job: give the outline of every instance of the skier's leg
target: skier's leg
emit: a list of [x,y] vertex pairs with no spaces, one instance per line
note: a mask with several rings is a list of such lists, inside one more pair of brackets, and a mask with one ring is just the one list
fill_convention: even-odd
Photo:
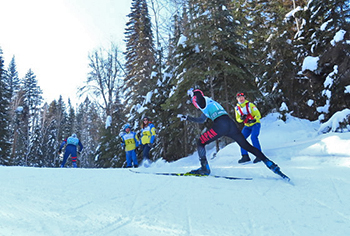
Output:
[[234,138],[239,145],[244,148],[249,152],[255,155],[258,160],[262,160],[267,167],[275,173],[277,174],[281,173],[280,169],[277,164],[276,164],[265,156],[260,150],[253,146],[248,142],[247,141],[242,134],[236,134]]
[[69,156],[73,157],[77,157],[76,146],[72,145],[67,145],[65,151],[64,157],[62,162],[61,167],[64,167],[68,158],[69,158]]
[[[247,150],[242,147],[240,147],[241,151],[241,155],[242,155],[241,159],[238,160],[239,165],[240,164],[244,164],[250,162],[251,160],[248,154]],[[245,139],[250,136],[252,130],[251,127],[244,126],[242,130],[242,133]]]
[[126,168],[128,168],[132,167],[132,162],[131,151],[126,151],[126,161],[127,163]]
[[77,157],[77,153],[76,148],[77,147],[74,146],[70,147],[71,151],[70,149],[71,153],[72,165],[74,168],[77,168],[77,163],[76,165]]
[[147,145],[143,145],[143,157],[144,161],[145,159],[149,160],[150,158],[149,157],[150,147],[146,144]]
[[76,155],[75,157],[71,157],[72,161],[72,166],[75,168],[77,168],[77,162],[76,164],[77,159]]
[[238,144],[249,152],[253,154],[258,158],[263,161],[266,166],[275,173],[283,177],[283,178],[287,178],[289,177],[284,177],[277,164],[276,164],[265,156],[260,150],[253,146],[246,140],[241,132],[239,132],[237,125],[232,121],[230,127],[231,127],[228,134],[225,135],[235,140]]
[[[242,133],[245,139],[246,139],[250,136],[252,132],[252,128],[250,127],[244,126],[242,130]],[[242,157],[244,155],[248,155],[247,149],[246,151],[245,149],[241,147],[241,153]]]
[[132,152],[131,155],[134,166],[134,167],[138,167],[138,162],[135,148],[134,150],[130,151]]
[[189,173],[197,174],[201,174],[208,175],[210,174],[210,170],[208,162],[206,156],[206,151],[205,146],[210,143],[216,140],[223,135],[219,132],[217,131],[221,129],[214,128],[218,126],[214,124],[214,127],[209,130],[200,136],[200,137],[197,142],[197,147],[199,158],[201,165],[200,169],[195,170],[193,170]]
[[70,153],[67,149],[64,154],[63,160],[60,167],[63,168],[64,167],[67,160],[70,154]]
[[253,146],[260,150],[261,152],[261,148],[258,137],[260,133],[261,124],[259,123],[257,123],[251,127],[252,129],[251,134],[251,138]]
[[[261,148],[260,143],[258,138],[260,131],[261,124],[260,123],[256,123],[256,124],[252,126],[252,129],[251,138],[253,146],[257,148],[257,149],[261,151]],[[257,163],[261,161],[259,158],[257,158],[252,162]]]
[[249,152],[253,154],[258,158],[263,161],[267,159],[267,158],[260,150],[253,146],[244,138],[243,134],[239,133],[232,135],[229,136],[232,138],[236,141],[241,148],[243,148]]

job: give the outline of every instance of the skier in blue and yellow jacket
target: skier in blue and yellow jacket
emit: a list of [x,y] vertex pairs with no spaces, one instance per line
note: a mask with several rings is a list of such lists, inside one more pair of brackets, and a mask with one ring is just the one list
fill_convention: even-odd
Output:
[[[236,98],[238,102],[235,108],[236,120],[240,123],[244,122],[244,128],[242,129],[242,133],[245,138],[251,136],[251,140],[254,147],[255,147],[261,151],[261,148],[258,137],[259,135],[261,126],[260,121],[261,115],[259,111],[256,106],[252,103],[245,99],[245,93],[237,93]],[[241,164],[249,162],[251,160],[248,154],[247,150],[241,147],[241,152],[242,158],[237,162]],[[257,158],[252,162],[256,163],[262,160]]]
[[143,160],[150,160],[150,158],[149,153],[154,144],[156,135],[156,130],[154,125],[150,122],[148,117],[144,117],[141,126],[141,138],[140,142],[141,144],[141,148],[143,151]]
[[130,124],[125,124],[123,128],[125,132],[122,136],[121,134],[122,144],[122,146],[125,147],[126,156],[126,160],[127,164],[126,166],[127,168],[131,168],[133,165],[136,169],[138,166],[137,156],[136,153],[136,149],[139,145],[139,139],[135,132],[131,131],[131,127]]

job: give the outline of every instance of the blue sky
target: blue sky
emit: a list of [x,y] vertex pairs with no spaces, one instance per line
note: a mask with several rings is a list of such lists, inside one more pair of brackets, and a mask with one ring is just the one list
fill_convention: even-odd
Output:
[[49,0],[10,0],[0,0],[1,9],[0,22],[3,22],[0,32],[0,47],[2,48],[6,69],[13,55],[15,57],[20,78],[22,78],[28,70],[32,69],[37,77],[39,85],[42,89],[45,101],[50,102],[62,95],[66,102],[70,97],[73,103],[77,102],[76,97],[76,90],[85,81],[88,70],[88,54],[97,48],[109,48],[111,43],[115,43],[123,50],[123,42],[125,25],[128,19],[126,14],[130,14],[131,0]]

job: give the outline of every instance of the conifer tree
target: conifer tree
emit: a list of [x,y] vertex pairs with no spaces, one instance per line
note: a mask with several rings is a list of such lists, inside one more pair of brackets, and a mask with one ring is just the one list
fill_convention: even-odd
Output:
[[91,168],[96,167],[95,162],[96,153],[101,141],[100,139],[101,135],[101,131],[104,124],[100,117],[98,109],[87,97],[82,104],[80,104],[77,110],[76,121],[76,128],[79,132],[79,137],[84,147],[84,149],[80,156],[78,157],[79,165],[84,168]]
[[79,134],[79,130],[77,130],[75,126],[76,126],[76,116],[74,108],[71,103],[70,99],[68,99],[68,114],[66,128],[66,133],[71,134],[75,133],[78,134]]
[[7,72],[7,83],[9,88],[10,96],[10,105],[9,114],[11,118],[11,121],[9,125],[9,129],[11,132],[10,139],[12,144],[11,145],[13,146],[17,134],[15,133],[16,129],[16,119],[17,115],[16,111],[18,106],[18,100],[20,99],[19,95],[20,85],[20,78],[19,80],[15,59],[14,55],[9,65]]
[[0,164],[8,165],[12,164],[10,162],[10,134],[8,128],[9,130],[10,119],[9,114],[10,96],[11,94],[6,82],[6,75],[4,67],[4,62],[2,54],[2,50],[0,47],[0,118],[1,122],[0,127]]
[[13,58],[12,58],[7,71],[7,80],[9,88],[11,95],[11,101],[20,88],[20,80],[18,76],[17,66],[15,61],[15,57],[13,55]]
[[42,92],[40,88],[37,84],[37,80],[35,75],[31,69],[29,69],[25,76],[23,80],[23,86],[22,88],[24,93],[23,96],[23,126],[19,128],[22,130],[23,137],[22,135],[23,146],[22,147],[24,156],[21,158],[25,165],[29,165],[32,157],[33,159],[33,155],[32,151],[34,138],[36,138],[35,134],[39,121],[40,111],[42,100]]
[[[242,40],[238,32],[237,22],[232,14],[233,10],[233,6],[232,1],[219,0],[211,1],[202,1],[192,0],[188,2],[188,7],[185,11],[185,16],[181,16],[184,22],[183,26],[178,28],[181,32],[175,58],[173,62],[176,66],[173,83],[176,88],[167,102],[167,108],[175,113],[188,113],[198,117],[199,113],[190,106],[189,107],[186,92],[189,88],[194,87],[202,89],[206,95],[222,103],[228,112],[233,112],[232,101],[237,90],[254,91],[258,91],[253,78],[249,70],[249,63],[246,59],[244,50],[241,46],[240,41]],[[189,140],[179,140],[169,141],[173,143],[182,142],[181,146],[185,146],[192,142],[195,148],[196,137],[200,131],[207,126],[189,125],[184,129],[179,127],[177,130],[175,127],[183,124],[175,120],[172,127],[174,137],[182,137]],[[186,133],[179,134],[180,130]]]
[[308,55],[318,59],[318,68],[313,71],[307,70],[303,71],[299,70],[304,82],[303,90],[296,94],[303,94],[302,98],[298,106],[299,112],[295,113],[297,116],[313,120],[317,119],[322,120],[326,120],[332,116],[335,112],[343,109],[349,105],[347,98],[349,94],[344,93],[349,75],[348,70],[350,63],[347,59],[350,49],[345,39],[350,37],[344,34],[342,40],[335,42],[336,35],[344,33],[349,30],[350,10],[349,1],[344,0],[340,1],[324,1],[314,0],[307,3],[304,8],[294,14],[292,19],[297,18],[303,19],[298,32],[295,37],[295,46],[299,48],[297,58],[302,62]]
[[59,142],[62,140],[57,140],[58,135],[57,134],[59,129],[58,124],[57,115],[56,117],[57,111],[57,101],[52,101],[49,106],[46,102],[42,108],[41,119],[41,140],[42,138],[41,145],[43,158],[43,166],[50,167],[54,167],[59,165],[58,155],[57,154]]
[[135,115],[139,108],[147,104],[147,97],[151,95],[150,93],[154,88],[156,84],[156,79],[152,79],[152,71],[155,70],[155,54],[151,24],[151,20],[148,11],[147,0],[132,0],[131,13],[128,15],[129,19],[125,33],[126,49],[125,55],[126,59],[125,67],[126,71],[126,76],[124,80],[124,85],[123,90],[126,100],[127,111],[130,111],[131,115]]
[[57,140],[60,142],[64,141],[63,140],[71,135],[71,132],[68,127],[68,118],[67,107],[64,101],[63,102],[63,98],[60,94],[58,101],[57,99],[57,103],[55,100],[56,105],[52,108],[55,113],[55,118],[57,121],[58,128],[57,135]]

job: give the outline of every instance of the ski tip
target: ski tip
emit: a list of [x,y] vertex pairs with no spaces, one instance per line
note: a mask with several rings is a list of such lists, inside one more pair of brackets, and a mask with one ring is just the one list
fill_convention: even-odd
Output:
[[293,182],[289,177],[285,176],[286,177],[282,177],[284,181],[294,186],[295,186]]
[[288,181],[287,181],[290,185],[295,186],[294,182],[292,180],[288,178]]

